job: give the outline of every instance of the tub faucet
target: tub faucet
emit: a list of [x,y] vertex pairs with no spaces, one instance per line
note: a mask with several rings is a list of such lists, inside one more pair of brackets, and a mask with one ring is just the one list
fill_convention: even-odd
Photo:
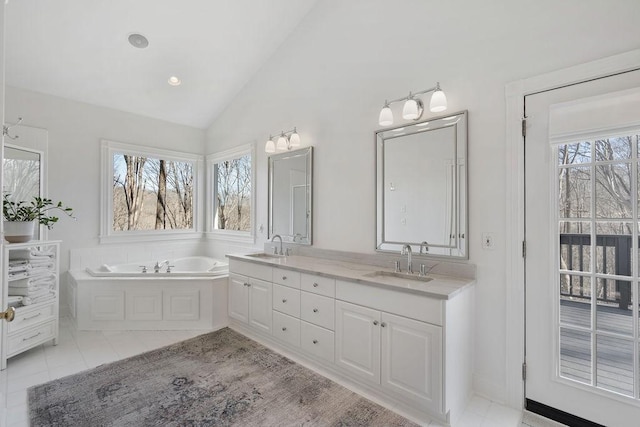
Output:
[[[277,238],[279,239],[280,245],[279,255],[284,255],[283,248],[282,237],[278,234],[276,234],[272,237],[271,242],[273,242]],[[275,250],[275,246],[274,248],[274,253],[278,254],[279,253]]]
[[155,273],[159,273],[163,265],[165,265],[169,266],[169,261],[167,260],[160,262],[158,260],[154,266],[154,271]]
[[428,242],[424,241],[420,243],[420,254],[423,254],[423,246],[425,250],[425,253],[428,253],[429,249]]
[[408,263],[407,271],[409,274],[413,274],[412,263],[412,249],[410,245],[409,244],[405,244],[402,248],[401,253],[401,255],[407,255],[407,265]]

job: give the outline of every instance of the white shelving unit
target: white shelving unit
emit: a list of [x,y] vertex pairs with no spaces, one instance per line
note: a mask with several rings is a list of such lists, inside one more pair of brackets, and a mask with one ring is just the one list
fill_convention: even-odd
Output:
[[54,345],[57,344],[59,325],[59,249],[60,241],[32,241],[25,243],[4,244],[3,257],[2,290],[5,302],[8,298],[10,277],[9,276],[9,263],[12,252],[33,250],[51,252],[53,255],[50,261],[54,266],[49,270],[55,275],[53,291],[56,295],[52,298],[37,303],[16,307],[15,319],[11,322],[2,322],[2,353],[0,357],[0,369],[6,369],[7,359],[43,343],[53,340]]

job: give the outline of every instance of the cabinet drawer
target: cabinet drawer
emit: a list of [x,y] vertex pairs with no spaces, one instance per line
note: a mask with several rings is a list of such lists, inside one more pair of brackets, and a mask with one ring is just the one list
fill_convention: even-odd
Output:
[[53,320],[36,327],[27,329],[14,334],[9,334],[8,341],[7,357],[10,357],[25,350],[55,337],[56,325],[56,321]]
[[272,267],[249,262],[244,262],[232,259],[229,259],[229,272],[244,275],[250,277],[256,278],[267,281],[272,281]]
[[306,292],[302,292],[300,308],[300,315],[301,319],[330,330],[334,330],[335,312],[335,299]]
[[336,299],[406,317],[440,326],[443,326],[443,300],[401,291],[341,280],[336,280]]
[[335,279],[309,274],[302,273],[301,276],[301,289],[310,292],[322,295],[329,297],[335,297]]
[[296,317],[300,317],[300,290],[287,287],[276,284],[273,284],[273,309],[277,310],[288,315]]
[[278,268],[273,268],[273,282],[279,284],[299,289],[300,287],[300,273],[294,271]]
[[328,330],[311,324],[301,320],[301,345],[302,349],[319,358],[330,362],[334,362],[334,332]]
[[273,312],[273,336],[293,346],[298,347],[300,346],[300,320],[296,318],[274,311]]
[[8,332],[10,333],[17,332],[38,323],[55,318],[55,302],[53,301],[43,306],[33,307],[29,307],[29,306],[17,308],[14,320],[8,324]]

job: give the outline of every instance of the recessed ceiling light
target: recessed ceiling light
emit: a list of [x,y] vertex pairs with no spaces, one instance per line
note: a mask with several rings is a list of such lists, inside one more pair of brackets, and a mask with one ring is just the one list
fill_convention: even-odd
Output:
[[168,79],[168,83],[173,86],[178,86],[181,84],[181,80],[177,77],[176,76],[172,76]]
[[146,48],[149,44],[149,42],[147,38],[141,34],[137,33],[133,33],[128,36],[128,40],[131,45],[137,48]]

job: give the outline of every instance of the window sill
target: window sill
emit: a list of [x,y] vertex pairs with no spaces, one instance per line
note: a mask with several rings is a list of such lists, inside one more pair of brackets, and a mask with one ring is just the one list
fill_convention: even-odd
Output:
[[103,236],[99,236],[99,244],[124,243],[149,242],[160,241],[191,240],[202,239],[204,233],[192,231],[176,231],[174,232],[128,232],[121,234],[116,234]]
[[225,241],[239,243],[251,244],[251,245],[255,244],[255,236],[248,233],[244,234],[241,234],[237,232],[232,232],[220,230],[210,231],[205,233],[205,238],[208,240],[212,240]]

